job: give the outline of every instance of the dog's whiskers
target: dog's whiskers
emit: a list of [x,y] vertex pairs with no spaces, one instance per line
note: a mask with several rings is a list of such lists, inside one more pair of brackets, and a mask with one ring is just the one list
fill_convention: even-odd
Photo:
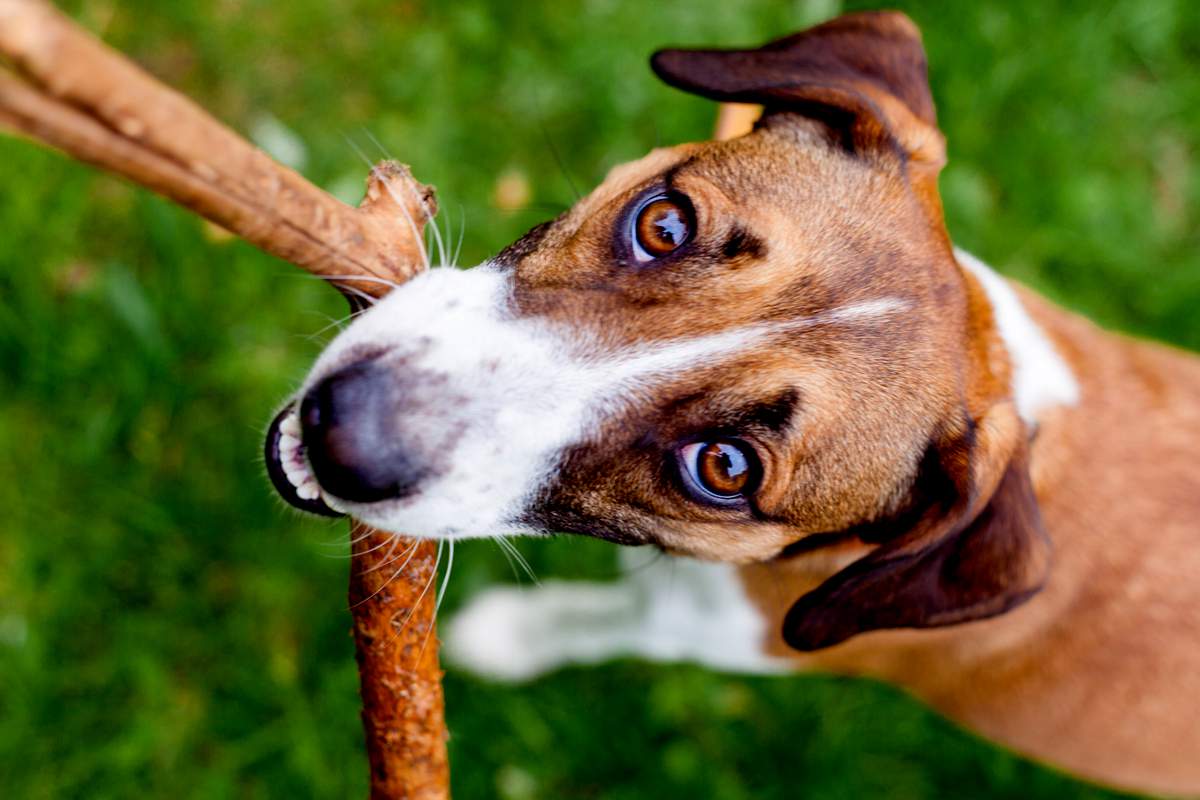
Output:
[[466,223],[465,214],[465,210],[460,204],[459,208],[460,216],[460,228],[458,240],[452,258],[451,266],[458,266],[462,246],[465,238],[465,227]]
[[374,134],[368,129],[363,127],[363,131],[383,157],[390,160],[395,160],[393,155],[390,152]]
[[436,600],[435,605],[435,615],[440,611],[442,603],[451,576],[454,560],[454,540],[448,540],[448,553],[446,566]]
[[[387,537],[384,541],[366,549],[360,553],[355,553],[352,545],[351,550],[351,557],[365,555],[375,552],[387,546],[389,550],[381,561],[373,566],[365,570],[365,573],[375,571],[392,563],[395,550],[399,545],[399,537]],[[370,533],[369,531],[362,536],[358,537],[358,541],[362,541],[369,537]]]
[[[418,245],[424,268],[429,269],[431,265],[428,250],[425,239],[421,236],[415,221],[407,206],[398,196],[393,186],[389,183],[384,183],[385,189],[400,208],[409,227],[413,239]],[[419,203],[423,206],[418,197]]]
[[[436,553],[434,566],[426,583],[421,592],[417,597],[405,618],[395,630],[391,638],[393,639],[403,632],[420,606],[436,579],[442,556],[444,541],[439,541]],[[435,625],[430,624],[430,631]],[[397,576],[393,575],[393,579]]]
[[327,317],[327,324],[312,333],[305,335],[305,339],[311,343],[333,328],[340,328],[360,315],[364,309],[360,310],[356,310],[340,318],[331,318]]
[[368,538],[375,532],[369,528],[364,528],[362,533],[360,535],[351,538],[350,543],[351,547]]
[[338,289],[344,293],[352,294],[365,302],[367,306],[373,305],[377,299],[354,287],[346,285],[333,278],[325,278],[336,285]]
[[[357,282],[381,284],[389,287],[393,289],[398,288],[400,284],[392,280],[385,278],[376,276],[354,275],[321,275],[320,278],[331,282],[344,281],[353,281]],[[373,303],[375,298],[372,298]]]
[[[378,276],[324,275],[314,276],[332,283],[342,292],[352,294],[364,301],[365,305],[369,307],[375,304],[379,298],[369,295],[356,287],[348,285],[348,281],[381,284],[393,289],[398,288],[399,284],[393,281]],[[366,307],[352,312],[346,319],[350,319],[366,310]]]
[[370,531],[353,540],[347,557],[351,557],[366,555],[377,551],[388,545],[389,549],[388,552],[381,563],[374,566],[365,571],[369,572],[375,570],[390,563],[399,541],[396,537],[390,537],[390,542],[385,540],[359,553],[354,552],[354,545],[370,536]]
[[[435,604],[435,609],[434,613],[435,619],[440,610],[442,602],[449,580],[453,565],[454,544],[454,540],[449,540],[447,563],[442,582],[440,586]],[[431,622],[423,639],[421,647],[418,652],[417,663],[421,662],[425,650],[436,625]],[[438,557],[438,563],[435,564],[434,575],[437,573],[437,568],[440,563],[442,548],[439,542]],[[412,613],[411,611],[409,617],[416,609],[415,605]],[[427,584],[425,592],[429,587]],[[404,630],[402,625],[400,630]]]
[[[417,551],[416,545],[419,542],[414,543],[404,561],[376,590],[366,597],[351,605],[350,608],[354,609],[376,597],[381,592],[389,586],[391,582],[401,575]],[[366,569],[366,572],[374,571],[375,567]]]
[[440,260],[442,266],[455,266],[455,260],[450,250],[450,246],[453,242],[452,222],[449,216],[444,214],[441,218],[443,226],[439,226],[437,220],[431,220],[431,226],[437,228],[444,227],[439,238],[443,245]]
[[[410,546],[406,548],[398,555],[393,557],[393,553],[390,550],[386,559],[379,564],[367,569],[366,572],[371,572],[388,566],[400,559],[405,559],[397,569],[392,578],[402,572],[415,554],[416,549],[419,544],[419,540],[414,540]],[[397,537],[392,537],[394,543],[401,540]],[[393,543],[393,550],[397,546]]]
[[506,560],[515,579],[519,582],[521,577],[518,571],[516,562],[510,552],[504,548],[501,537],[497,536],[492,538],[492,541],[495,542],[498,548]]
[[[319,543],[319,546],[332,549],[337,548],[340,552],[327,555],[332,558],[352,558],[357,555],[366,555],[389,545],[388,541],[382,542],[359,553],[354,552],[354,546],[369,537],[374,531],[369,531],[350,540],[348,549],[346,549],[346,543],[340,538],[333,540]],[[391,543],[394,549],[396,540],[393,539]],[[391,558],[392,552],[389,552],[387,557]]]
[[508,561],[515,577],[519,580],[520,576],[517,572],[518,564],[534,585],[540,586],[540,582],[528,562],[519,551],[516,546],[503,535],[497,535],[491,538],[497,545]]
[[[343,133],[343,137],[359,158],[365,163],[369,169],[372,165],[372,161],[358,143],[347,134]],[[370,138],[375,139],[366,128],[362,128],[363,132]]]
[[[439,266],[447,266],[447,251],[440,227],[435,219],[428,211],[418,197],[418,202],[424,211],[426,227],[425,234],[427,240],[431,237],[435,249],[436,257]],[[416,190],[410,187],[410,191],[416,196]]]

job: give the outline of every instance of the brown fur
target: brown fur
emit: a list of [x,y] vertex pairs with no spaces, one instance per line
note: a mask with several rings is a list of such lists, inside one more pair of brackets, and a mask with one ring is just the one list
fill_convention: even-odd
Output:
[[[801,317],[863,301],[895,296],[911,304],[903,314],[851,324],[817,327],[739,357],[698,368],[672,383],[656,387],[654,397],[632,398],[626,413],[613,419],[605,436],[574,454],[561,469],[556,494],[585,494],[593,524],[606,524],[669,548],[723,560],[751,561],[769,558],[802,535],[844,529],[876,518],[902,503],[929,439],[945,419],[958,419],[968,395],[966,358],[944,356],[960,350],[967,323],[965,301],[957,312],[944,301],[968,291],[943,236],[923,222],[924,213],[901,179],[828,145],[818,127],[801,118],[779,118],[743,139],[660,151],[618,170],[596,191],[540,235],[538,246],[515,263],[519,309],[592,330],[619,345],[642,345],[746,327],[758,322]],[[661,453],[673,443],[710,429],[725,415],[790,389],[799,391],[801,410],[787,433],[757,432],[755,442],[766,457],[766,474],[752,517],[684,502],[662,479]],[[611,241],[616,222],[644,186],[655,186],[670,171],[674,186],[690,195],[698,213],[698,244],[716,252],[735,223],[766,244],[766,258],[747,263],[716,257],[684,258],[670,264],[639,267],[613,261]],[[731,537],[731,526],[747,532]]]
[[[770,650],[806,666],[884,678],[907,688],[950,716],[1002,743],[1100,782],[1162,792],[1200,792],[1200,531],[1200,358],[1108,334],[1024,291],[1022,301],[1069,362],[1081,384],[1082,402],[1041,413],[1035,433],[1020,422],[1011,397],[1012,367],[982,287],[954,259],[941,216],[935,176],[943,158],[915,26],[898,14],[848,17],[755,51],[670,53],[655,64],[670,81],[721,99],[768,103],[768,114],[752,134],[731,140],[659,150],[618,170],[567,214],[510,248],[498,259],[514,270],[517,312],[584,328],[613,345],[628,346],[693,337],[890,297],[908,304],[904,313],[808,328],[630,396],[599,436],[570,452],[529,518],[536,524],[742,564],[744,583],[774,631]],[[737,432],[763,458],[763,481],[746,509],[715,508],[685,496],[671,456],[682,442],[714,432]],[[697,211],[696,237],[676,254],[651,265],[632,264],[620,247],[627,213],[640,196],[667,188],[687,194]],[[761,411],[790,396],[784,420]]]
[[[886,679],[904,687],[958,721],[1008,746],[1086,777],[1127,788],[1178,794],[1195,793],[1200,786],[1200,727],[1194,719],[1200,686],[1200,482],[1195,455],[1200,442],[1200,360],[1191,355],[1109,334],[1025,291],[1021,299],[1069,360],[1081,382],[1082,403],[1045,415],[1032,448],[1031,465],[1038,505],[1054,547],[1054,563],[1045,589],[1024,606],[992,619],[930,631],[880,631],[800,659],[805,666]],[[744,583],[777,632],[771,649],[779,655],[798,657],[782,640],[783,618],[793,598],[816,586],[840,564],[775,561],[743,568]]]

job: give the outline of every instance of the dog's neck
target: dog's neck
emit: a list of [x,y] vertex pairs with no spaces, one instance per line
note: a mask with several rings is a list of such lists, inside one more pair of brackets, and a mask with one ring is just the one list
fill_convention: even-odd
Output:
[[[868,675],[900,685],[952,718],[997,741],[1084,774],[1128,785],[1147,785],[1145,763],[1178,770],[1196,736],[1168,705],[1140,706],[1150,697],[1186,697],[1200,688],[1191,671],[1163,672],[1163,659],[1192,664],[1186,633],[1197,624],[1193,575],[1196,563],[1194,523],[1163,511],[1198,507],[1194,491],[1194,453],[1187,446],[1200,432],[1195,398],[1200,397],[1200,363],[1182,353],[1100,331],[1094,324],[1006,281],[961,251],[956,256],[986,292],[1012,367],[1013,394],[1023,416],[1036,431],[1029,464],[1041,511],[1055,551],[1046,588],[1027,603],[997,617],[937,629],[877,631],[824,651],[792,658],[809,667],[846,674]],[[780,562],[769,577],[747,567],[745,585],[774,628],[780,623],[768,591],[754,588],[789,583],[789,594],[814,577]],[[1143,742],[1123,720],[1128,715],[1173,733],[1154,746]],[[777,636],[771,654],[789,658],[787,646]],[[1164,624],[1146,625],[1147,607]]]
[[1011,363],[1012,393],[1018,409],[1026,424],[1037,427],[1039,413],[1050,407],[1076,405],[1079,400],[1079,387],[1075,376],[1046,333],[1037,325],[1009,283],[980,260],[963,250],[955,248],[956,259],[982,286],[992,307],[993,318]]

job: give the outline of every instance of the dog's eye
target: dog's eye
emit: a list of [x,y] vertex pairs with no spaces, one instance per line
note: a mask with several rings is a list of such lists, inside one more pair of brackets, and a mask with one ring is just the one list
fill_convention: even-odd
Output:
[[743,442],[731,438],[687,444],[679,450],[679,457],[685,482],[700,499],[719,504],[727,504],[738,501],[756,489],[761,470],[761,465],[753,449]]
[[655,196],[644,201],[633,217],[632,232],[633,249],[636,260],[643,263],[664,257],[682,246],[691,236],[694,226],[694,217],[690,203],[681,195],[672,193]]

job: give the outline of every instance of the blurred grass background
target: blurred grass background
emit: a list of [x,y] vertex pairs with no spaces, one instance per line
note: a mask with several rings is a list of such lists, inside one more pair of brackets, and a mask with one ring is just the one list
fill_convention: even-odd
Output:
[[[23,142],[0,138],[0,792],[6,797],[357,797],[365,790],[355,665],[347,626],[345,525],[299,518],[273,498],[259,464],[260,431],[346,310],[332,291],[147,194]],[[645,64],[650,51],[666,44],[737,45],[782,35],[847,9],[834,0],[491,2],[259,0],[73,0],[66,7],[90,28],[347,200],[358,200],[366,168],[356,149],[375,160],[384,147],[437,187],[455,239],[465,230],[462,263],[475,263],[568,204],[613,166],[654,146],[707,136],[714,108],[657,84]],[[923,26],[950,162],[942,181],[950,229],[959,243],[1050,296],[1111,326],[1200,349],[1200,170],[1200,9],[1185,0],[1120,0],[1108,3],[991,0],[977,3],[898,3]],[[494,686],[451,672],[446,679],[455,795],[460,798],[1093,798],[1110,796],[984,744],[887,687],[825,676],[766,681],[630,662],[560,673],[527,687]],[[519,544],[539,576],[605,577],[616,570],[609,545],[564,538]],[[447,606],[489,582],[515,580],[496,547],[480,541],[459,548]]]

